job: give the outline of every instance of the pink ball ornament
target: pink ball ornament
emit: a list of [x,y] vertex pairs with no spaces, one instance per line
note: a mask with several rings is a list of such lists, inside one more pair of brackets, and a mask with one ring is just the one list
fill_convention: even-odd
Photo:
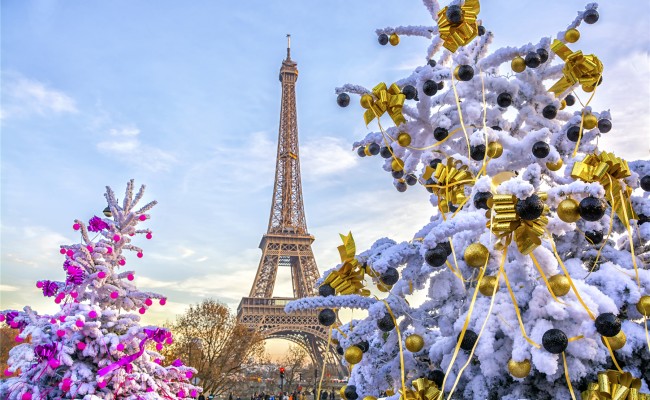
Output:
[[73,225],[73,229],[75,230],[79,230],[81,226],[79,225],[81,224],[76,223],[74,224]]
[[157,351],[161,351],[163,348],[163,344],[161,343],[157,343],[156,345],[156,349]]
[[4,314],[0,314],[0,322],[4,322],[6,318]]
[[147,306],[151,306],[153,303],[153,301],[149,298],[148,297],[145,301],[145,303]]
[[107,383],[108,382],[102,381],[98,381],[97,385],[100,389],[106,387]]
[[185,396],[185,392],[182,390],[180,390],[177,394],[178,397],[180,398],[184,398]]
[[90,252],[92,253],[94,249],[91,245],[87,245],[89,246],[86,246],[86,249]]
[[76,326],[80,328],[83,328],[85,324],[84,321],[80,320],[77,320],[75,323]]
[[100,279],[104,279],[106,277],[106,273],[104,271],[100,271],[97,275],[98,278]]
[[116,235],[113,236],[113,241],[118,242],[122,239],[121,238],[120,236],[116,234]]
[[63,248],[62,248],[59,250],[60,254],[64,255],[62,254],[66,254],[66,250]]
[[141,252],[139,252],[136,254],[138,258],[142,258],[143,257],[143,253]]
[[92,310],[88,313],[88,317],[91,318],[97,318],[98,315],[96,311]]
[[77,345],[76,345],[79,350],[84,350],[86,348],[86,344],[83,342],[78,342]]
[[37,281],[36,286],[38,288],[42,288],[43,286],[43,282],[39,281]]
[[165,340],[165,344],[170,345],[173,343],[173,339],[170,337]]
[[146,235],[146,239],[152,239],[152,233],[150,232],[149,231]]
[[166,303],[166,298],[163,298],[159,300],[159,304],[162,306],[164,306]]
[[141,221],[145,221],[147,218],[148,217],[144,214],[142,214],[139,216],[139,220]]
[[12,329],[17,329],[18,327],[18,323],[15,321],[13,321],[9,324]]
[[196,389],[192,389],[190,392],[190,396],[194,398],[197,397],[198,392],[197,391]]
[[139,309],[139,313],[141,314],[145,314],[146,310],[144,307],[142,307]]
[[21,337],[17,335],[15,338],[15,342],[19,343],[23,341],[24,339]]
[[111,293],[110,296],[113,299],[117,299],[119,295],[118,292],[115,291]]
[[125,259],[120,259],[118,262],[118,263],[120,266],[124,266],[126,263]]
[[61,322],[65,322],[66,318],[66,317],[65,315],[61,315],[59,318],[59,319]]
[[32,400],[32,394],[28,392],[24,393],[21,397],[21,400]]
[[70,293],[70,296],[75,299],[78,297],[78,293],[74,291]]
[[186,371],[185,375],[187,379],[191,379],[193,375],[193,372],[191,371]]
[[68,392],[70,389],[72,384],[72,380],[68,378],[66,378],[62,380],[61,385],[61,390],[65,392]]
[[123,351],[125,347],[123,343],[118,343],[116,347],[117,350],[119,351]]
[[51,318],[50,321],[51,324],[53,324],[57,323],[57,320],[55,318]]
[[161,364],[161,360],[159,358],[155,358],[157,359],[154,359],[154,362],[160,365]]
[[74,253],[75,252],[71,249],[69,249],[66,251],[66,255],[70,257],[73,257]]
[[13,375],[12,371],[11,371],[8,369],[7,368],[4,372],[5,377],[6,376],[10,376]]
[[57,298],[59,297],[55,298],[54,302],[57,304],[60,304],[62,300],[60,299],[62,298]]
[[60,365],[60,361],[56,359],[50,359],[48,363],[51,368],[54,369],[58,368]]
[[134,276],[133,274],[129,274],[128,273],[127,278],[129,281],[133,281],[134,280]]
[[113,250],[112,247],[106,247],[106,250],[107,254],[112,254]]
[[65,336],[65,330],[58,329],[56,333],[58,337],[61,337]]

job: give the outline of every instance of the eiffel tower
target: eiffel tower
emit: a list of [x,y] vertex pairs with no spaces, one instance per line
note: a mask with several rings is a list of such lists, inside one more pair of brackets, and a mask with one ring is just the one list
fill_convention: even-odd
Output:
[[[298,139],[297,117],[295,87],[298,76],[297,63],[290,58],[290,35],[286,35],[288,39],[287,56],[282,63],[279,76],[282,86],[282,97],[274,188],[268,228],[259,245],[262,254],[254,282],[248,297],[243,297],[237,309],[238,321],[261,334],[264,339],[281,338],[295,343],[306,349],[317,368],[321,368],[325,356],[328,366],[335,367],[337,375],[342,376],[345,372],[337,356],[333,344],[328,349],[327,342],[328,331],[318,322],[318,311],[306,310],[288,314],[283,310],[286,304],[295,299],[317,295],[315,284],[320,275],[312,252],[311,245],[315,239],[307,230],[302,193]],[[292,279],[293,297],[273,297],[273,291],[279,266],[290,268]]]

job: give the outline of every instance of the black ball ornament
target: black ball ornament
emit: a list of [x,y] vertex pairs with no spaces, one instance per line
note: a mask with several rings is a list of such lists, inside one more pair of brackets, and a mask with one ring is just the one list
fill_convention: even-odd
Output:
[[[467,329],[464,334],[463,339],[461,343],[460,348],[466,351],[471,351],[473,348],[475,344],[478,339],[478,336],[474,331]],[[460,333],[457,338],[457,341],[460,337]]]
[[575,103],[575,97],[572,95],[570,94],[566,96],[564,100],[565,100],[567,106],[573,106]]
[[593,9],[589,9],[588,11],[587,9],[583,15],[583,20],[588,24],[593,24],[597,22],[599,18],[599,14],[597,10]]
[[487,210],[489,208],[487,203],[489,199],[493,197],[492,193],[490,192],[477,192],[474,197],[473,202],[474,202],[474,206],[478,209],[483,209]]
[[366,353],[369,349],[369,341],[368,343],[367,339],[356,344],[356,346],[360,348],[363,353]]
[[394,322],[390,314],[386,313],[381,319],[377,320],[377,324],[378,328],[382,331],[387,332],[391,331],[395,326]]
[[397,191],[402,193],[406,191],[407,190],[407,186],[405,182],[400,181],[395,184],[395,187]]
[[417,94],[417,91],[415,87],[411,85],[407,85],[402,88],[402,92],[407,100],[411,100],[414,99]]
[[388,267],[385,272],[380,275],[380,281],[384,284],[390,286],[395,284],[399,279],[399,273],[397,269],[393,267]]
[[445,377],[444,371],[440,370],[433,370],[435,371],[430,371],[427,376],[427,379],[434,382],[438,387],[439,388],[441,388]]
[[650,222],[650,217],[649,217],[644,214],[638,214],[638,224],[641,225],[645,223]]
[[340,93],[337,97],[337,104],[341,107],[346,107],[348,106],[350,102],[350,98],[348,94],[346,93]]
[[527,67],[532,68],[536,68],[542,63],[540,55],[537,52],[531,51],[526,54],[526,56],[524,60]]
[[472,79],[474,75],[474,68],[469,65],[460,65],[457,70],[457,78],[461,81],[468,81]]
[[543,334],[542,341],[543,347],[549,352],[555,354],[559,354],[563,352],[566,348],[568,344],[568,339],[566,335],[562,330],[558,329],[550,329]]
[[500,93],[497,98],[497,104],[501,107],[505,108],[510,106],[512,103],[512,97],[510,93],[504,92],[505,93]]
[[463,16],[461,8],[459,5],[452,5],[447,7],[446,16],[448,20],[451,24],[459,24],[463,21]]
[[429,165],[430,167],[435,169],[436,168],[438,164],[442,163],[442,159],[438,158],[437,158],[430,160]]
[[640,180],[640,187],[646,192],[650,192],[650,175],[644,175]]
[[346,400],[355,400],[359,397],[356,391],[356,386],[354,385],[347,385],[345,388],[344,392]]
[[497,131],[502,131],[502,128],[497,125],[493,126],[491,126],[491,129]]
[[546,105],[542,111],[542,113],[543,117],[549,119],[554,119],[557,115],[557,109],[558,108],[553,105]]
[[391,174],[395,179],[400,179],[402,178],[404,174],[403,170],[399,170],[401,171],[392,171]]
[[621,321],[617,316],[612,313],[602,313],[597,317],[595,321],[595,325],[597,332],[603,336],[607,337],[611,337],[615,336],[620,332],[621,328]]
[[486,32],[486,30],[484,26],[480,25],[478,27],[478,34],[479,36],[483,36]]
[[416,175],[412,174],[408,174],[407,176],[406,174],[405,180],[406,184],[410,186],[414,186],[417,182],[418,181]]
[[578,126],[573,125],[567,129],[567,139],[573,142],[577,142],[579,138],[580,132],[580,127]]
[[425,181],[425,186],[426,190],[430,193],[433,193],[433,188],[429,186],[437,184],[436,183],[436,181],[434,179],[430,178]]
[[432,96],[436,94],[437,90],[437,83],[432,80],[428,80],[424,82],[423,87],[423,92],[428,96]]
[[485,155],[486,147],[484,144],[478,144],[480,145],[470,146],[470,155],[473,160],[477,161],[481,161],[483,160]]
[[345,353],[343,348],[339,345],[338,344],[336,350],[339,355],[343,356],[344,354]]
[[542,141],[538,141],[533,145],[532,150],[533,155],[537,158],[543,158],[547,157],[550,152],[550,147],[546,142]]
[[368,151],[372,156],[379,154],[380,150],[380,146],[376,143],[370,143],[368,146]]
[[319,312],[318,319],[320,324],[325,326],[329,326],[333,325],[336,321],[336,316],[335,312],[331,309],[324,309]]
[[437,127],[436,129],[435,127],[434,134],[433,132],[434,137],[437,141],[441,141],[447,138],[449,133],[447,129],[441,127]]
[[536,195],[534,194],[529,197],[523,200],[518,200],[515,207],[517,213],[522,219],[527,220],[534,220],[540,217],[544,210],[544,202]]
[[585,234],[586,239],[587,238],[588,242],[594,245],[600,244],[603,240],[604,239],[604,235],[602,231],[589,231],[585,232]]
[[333,296],[335,295],[335,290],[332,286],[328,284],[324,284],[319,287],[319,295],[324,297]]
[[429,249],[425,252],[424,259],[427,264],[433,267],[439,267],[444,265],[447,259],[448,255],[446,249],[441,246],[436,246],[436,247]]
[[543,48],[540,48],[536,50],[536,53],[539,55],[541,63],[545,63],[548,59],[549,55],[547,50]]
[[598,128],[601,133],[607,133],[611,130],[612,126],[612,124],[610,120],[606,119],[600,119],[598,122]]
[[381,157],[386,159],[391,157],[392,155],[391,150],[387,147],[383,146],[385,147],[381,147],[380,152],[379,152]]
[[388,44],[389,38],[387,34],[383,33],[378,36],[378,40],[379,44],[383,46],[387,44]]
[[447,255],[448,256],[450,256],[452,254],[452,250],[451,245],[448,240],[437,244],[436,247],[440,247],[444,249]]
[[435,67],[437,63],[436,62],[434,59],[429,59],[427,63],[431,68]]
[[357,151],[358,156],[363,158],[364,157],[366,156],[365,149],[365,148],[366,147],[362,146],[358,148]]
[[606,209],[606,202],[602,199],[590,196],[581,200],[579,204],[579,213],[582,218],[588,221],[597,221],[601,219],[605,213]]
[[441,81],[439,82],[438,83],[438,90],[442,90],[444,87],[444,83],[445,82]]

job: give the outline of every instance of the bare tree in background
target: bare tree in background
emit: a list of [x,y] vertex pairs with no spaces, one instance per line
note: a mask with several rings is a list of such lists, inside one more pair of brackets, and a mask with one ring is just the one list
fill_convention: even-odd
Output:
[[304,367],[308,357],[306,350],[302,347],[295,345],[290,345],[285,358],[280,362],[280,366],[285,367],[285,378],[284,391],[289,393],[296,390],[298,385],[297,384],[299,380],[299,375],[304,372]]
[[[8,366],[7,361],[8,363],[9,352],[12,348],[19,344],[19,343],[15,341],[15,337],[19,332],[18,330],[12,329],[8,327],[2,327],[0,330],[0,373],[7,370]],[[5,378],[4,374],[1,378]]]

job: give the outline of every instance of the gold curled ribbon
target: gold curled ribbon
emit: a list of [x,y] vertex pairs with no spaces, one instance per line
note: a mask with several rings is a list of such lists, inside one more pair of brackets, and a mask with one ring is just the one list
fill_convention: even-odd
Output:
[[367,126],[375,117],[379,118],[387,111],[396,126],[406,122],[406,120],[402,113],[402,108],[406,98],[401,92],[400,88],[394,83],[388,88],[383,81],[372,89],[372,95],[368,94],[370,98],[367,103],[362,102],[362,106],[367,109],[364,114],[364,120]]
[[434,400],[441,394],[440,390],[434,382],[429,380],[425,378],[419,378],[413,381],[412,380],[412,385],[415,390],[406,389],[406,396],[400,389],[399,391],[401,395],[399,400]]
[[458,47],[468,45],[478,34],[478,28],[477,17],[480,10],[480,5],[479,0],[468,0],[461,6],[462,16],[462,21],[457,24],[452,24],[448,19],[446,15],[448,7],[445,7],[438,12],[438,28],[440,37],[443,41],[443,46],[452,53],[456,51]]
[[[616,214],[626,227],[630,226],[629,219],[637,219],[638,217],[632,208],[630,201],[630,197],[632,193],[632,189],[628,185],[623,186],[621,180],[631,175],[627,161],[615,156],[614,153],[602,152],[599,154],[589,154],[581,161],[574,164],[571,175],[575,179],[579,179],[588,183],[596,182],[601,184],[604,188],[606,192],[606,197]],[[623,194],[624,201],[619,201],[618,196],[619,192]]]
[[465,184],[473,184],[474,178],[468,167],[461,162],[450,157],[446,160],[446,164],[442,163],[438,163],[435,170],[428,165],[422,178],[427,179],[433,177],[438,183],[434,185],[424,185],[432,188],[439,200],[439,207],[442,213],[446,213],[450,211],[449,204],[458,205],[467,201],[464,191]]
[[562,70],[564,76],[548,90],[558,96],[577,83],[581,84],[584,91],[589,92],[593,91],[598,84],[603,72],[603,63],[594,55],[585,55],[580,51],[573,52],[563,43],[556,39],[551,46],[551,50],[557,54],[561,59],[565,61],[565,65]]
[[[521,254],[528,255],[541,244],[541,236],[544,234],[545,228],[548,223],[548,218],[545,214],[549,212],[549,207],[545,203],[542,215],[534,220],[524,220],[517,214],[516,209],[517,198],[513,195],[497,195],[488,200],[488,204],[493,214],[487,213],[488,221],[486,225],[497,237],[499,241],[495,246],[495,249],[502,249],[508,245],[514,236],[514,240]],[[547,193],[538,191],[537,196],[544,202],[547,198]]]
[[587,390],[581,393],[581,400],[650,400],[650,394],[640,393],[641,384],[641,380],[633,377],[629,372],[622,373],[612,370],[603,371],[598,373],[598,383],[594,382],[590,383]]
[[364,288],[364,277],[366,269],[359,264],[355,257],[356,248],[351,232],[347,235],[340,234],[343,244],[337,247],[341,258],[342,266],[337,270],[330,273],[322,284],[328,284],[334,289],[336,294],[356,294],[364,296],[370,296],[370,291]]

